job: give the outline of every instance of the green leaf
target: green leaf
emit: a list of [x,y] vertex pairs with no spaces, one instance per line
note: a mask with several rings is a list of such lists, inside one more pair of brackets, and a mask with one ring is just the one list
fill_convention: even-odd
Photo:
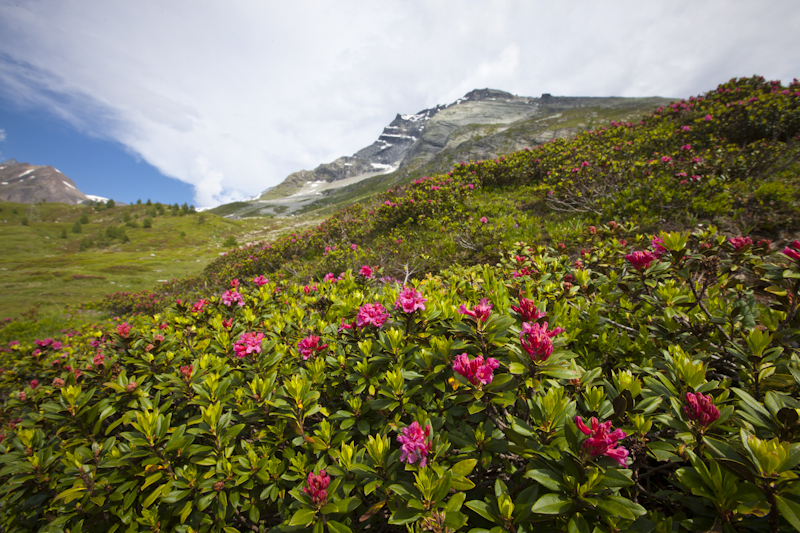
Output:
[[406,507],[404,508],[399,508],[390,516],[389,524],[396,525],[404,525],[418,520],[423,515],[417,510]]
[[455,474],[463,476],[467,476],[472,472],[475,467],[477,463],[477,459],[467,459],[461,461],[457,463],[451,467],[451,471]]
[[495,522],[499,521],[499,516],[495,514],[492,508],[485,501],[479,500],[472,500],[465,503],[466,507],[470,509],[489,521]]
[[526,373],[527,369],[522,363],[512,362],[509,366],[509,370],[510,374],[516,375],[520,375]]
[[336,505],[339,512],[344,514],[349,513],[357,508],[361,504],[361,500],[357,498],[353,497],[348,497],[337,502]]
[[647,512],[641,505],[637,504],[626,498],[617,496],[608,496],[607,499],[600,500],[597,505],[598,509],[604,512],[609,516],[621,517],[630,520],[635,520],[637,516],[643,515]]
[[352,533],[351,528],[345,525],[335,521],[329,520],[327,524],[329,532],[334,533]]
[[542,514],[565,514],[572,507],[574,503],[572,499],[562,494],[552,493],[548,493],[538,499],[532,508],[532,512]]
[[289,524],[291,526],[306,526],[311,523],[314,519],[316,515],[316,511],[312,509],[302,508],[297,511],[292,517]]
[[776,495],[775,499],[781,516],[787,520],[788,523],[798,531],[800,531],[800,504],[782,496]]
[[568,533],[589,533],[590,531],[588,522],[583,517],[580,513],[575,513],[570,519],[568,525]]
[[556,473],[546,469],[533,469],[525,472],[525,477],[533,479],[546,488],[553,491],[558,491],[562,490],[561,479]]
[[462,492],[458,492],[451,497],[448,501],[444,508],[447,513],[453,512],[460,511],[466,497],[466,493]]

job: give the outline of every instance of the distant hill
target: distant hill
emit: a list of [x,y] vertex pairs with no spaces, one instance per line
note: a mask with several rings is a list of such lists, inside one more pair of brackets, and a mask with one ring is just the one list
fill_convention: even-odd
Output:
[[77,188],[74,181],[52,166],[39,166],[26,163],[20,163],[13,159],[0,163],[0,200],[5,201],[32,204],[42,201],[63,203],[73,205],[99,199],[99,197],[88,196]]
[[350,156],[345,156],[311,170],[304,170],[291,174],[281,183],[244,202],[220,206],[212,212],[234,218],[262,215],[288,215],[327,205],[347,205],[378,188],[420,177],[446,171],[454,162],[489,159],[559,138],[570,138],[581,131],[598,127],[614,120],[633,120],[672,100],[663,98],[579,97],[562,97],[545,94],[538,98],[519,96],[495,89],[476,89],[448,105],[439,105],[410,115],[398,114],[374,143]]

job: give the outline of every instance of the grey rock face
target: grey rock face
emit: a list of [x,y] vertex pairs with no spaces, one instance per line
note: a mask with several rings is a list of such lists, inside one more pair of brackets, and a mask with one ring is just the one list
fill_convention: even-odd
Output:
[[0,163],[0,200],[23,203],[36,203],[41,201],[71,204],[76,204],[90,200],[85,194],[78,189],[70,178],[51,166],[37,166],[26,163],[19,163],[13,159]]

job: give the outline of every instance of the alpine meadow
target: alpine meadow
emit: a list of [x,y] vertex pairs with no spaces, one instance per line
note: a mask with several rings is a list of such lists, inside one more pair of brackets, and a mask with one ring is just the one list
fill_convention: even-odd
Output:
[[[197,270],[175,266],[176,279],[157,284],[152,273],[128,292],[94,293],[51,321],[22,315],[0,326],[0,532],[211,532],[509,532],[630,533],[800,531],[800,81],[786,85],[754,77],[731,80],[704,94],[664,105],[632,120],[602,117],[582,131],[485,160],[463,160],[446,172],[363,181],[368,192],[295,220],[274,218],[233,221],[177,209],[149,222],[172,230],[159,255],[192,246]],[[91,225],[105,240],[69,233],[70,247],[111,246],[125,238],[145,246],[145,229],[118,220],[125,206],[92,212]],[[54,240],[80,212],[63,207],[62,222],[41,227]],[[224,255],[202,245],[195,231],[215,240],[230,237]],[[237,234],[275,225],[257,242]],[[142,224],[151,206],[128,206]],[[107,255],[96,272],[115,272]]]

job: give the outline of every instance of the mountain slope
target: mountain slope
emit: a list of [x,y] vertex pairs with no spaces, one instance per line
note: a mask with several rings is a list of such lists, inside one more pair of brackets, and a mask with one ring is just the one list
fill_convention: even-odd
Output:
[[4,201],[33,204],[42,201],[64,203],[74,205],[94,199],[79,190],[71,179],[52,166],[36,166],[10,159],[0,164],[0,200]]
[[446,171],[453,163],[463,160],[491,159],[530,146],[535,146],[557,138],[569,138],[581,131],[611,121],[632,119],[671,101],[663,98],[623,98],[555,97],[546,94],[539,98],[516,96],[506,92],[492,89],[474,90],[450,104],[437,106],[412,115],[398,114],[374,143],[350,156],[340,158],[310,171],[304,170],[292,174],[276,187],[264,191],[261,195],[235,207],[221,205],[216,212],[235,218],[257,215],[287,215],[333,204],[341,207],[390,183],[404,182],[427,173]]

